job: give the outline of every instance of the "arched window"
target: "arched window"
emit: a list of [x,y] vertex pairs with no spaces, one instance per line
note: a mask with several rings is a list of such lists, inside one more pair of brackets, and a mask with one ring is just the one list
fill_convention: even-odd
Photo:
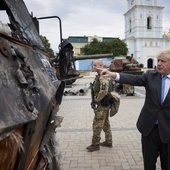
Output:
[[147,17],[147,29],[152,29],[151,24],[151,17],[149,17],[151,16]]
[[147,68],[153,68],[153,59],[151,58],[150,57],[147,61]]

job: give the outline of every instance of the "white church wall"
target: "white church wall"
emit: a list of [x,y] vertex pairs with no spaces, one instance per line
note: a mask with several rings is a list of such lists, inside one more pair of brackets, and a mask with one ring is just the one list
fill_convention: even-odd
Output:
[[130,2],[133,2],[128,0],[128,9],[126,13],[124,14],[125,18],[125,40],[127,44],[128,50],[128,55],[134,54],[133,55],[133,57],[139,62],[143,64],[147,68],[149,64],[150,68],[155,66],[157,62],[156,56],[160,50],[164,49],[165,48],[170,47],[170,34],[169,37],[169,41],[166,35],[163,39],[162,36],[162,28],[163,8],[165,7],[160,6],[159,1],[160,0],[151,0],[147,2],[143,0],[136,0],[132,3]]

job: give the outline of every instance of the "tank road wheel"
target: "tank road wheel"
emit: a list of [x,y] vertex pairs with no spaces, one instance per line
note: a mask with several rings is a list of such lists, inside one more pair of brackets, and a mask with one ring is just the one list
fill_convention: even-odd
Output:
[[61,79],[66,77],[72,65],[73,63],[74,65],[73,52],[73,47],[69,41],[68,40],[64,40],[62,44],[61,43],[61,48],[59,54],[59,62],[60,68],[59,66],[60,75]]

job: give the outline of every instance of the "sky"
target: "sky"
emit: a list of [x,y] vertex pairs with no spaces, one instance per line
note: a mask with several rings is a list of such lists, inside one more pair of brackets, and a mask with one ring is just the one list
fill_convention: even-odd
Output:
[[[58,16],[61,20],[62,30],[62,38],[67,38],[70,36],[88,36],[109,37],[117,37],[124,40],[124,15],[127,11],[127,0],[84,0],[43,0],[45,1],[39,0],[24,0],[29,12],[32,12],[34,17]],[[50,43],[53,50],[58,52],[58,46],[60,42],[61,36],[60,38],[60,33],[59,20],[56,18],[51,19],[39,20],[40,26],[40,34],[47,37]],[[169,0],[159,0],[159,5],[164,7],[163,14],[163,32],[167,33],[170,28],[170,14],[169,16],[170,11]]]

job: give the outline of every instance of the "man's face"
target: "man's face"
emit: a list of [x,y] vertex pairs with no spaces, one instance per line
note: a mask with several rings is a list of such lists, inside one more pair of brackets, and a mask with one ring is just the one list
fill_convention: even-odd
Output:
[[94,62],[93,67],[95,72],[96,72],[98,71],[94,68],[103,68],[103,64],[99,62]]
[[170,74],[170,59],[166,56],[167,54],[166,55],[163,53],[162,53],[158,56],[157,63],[157,70],[160,74],[165,75]]

